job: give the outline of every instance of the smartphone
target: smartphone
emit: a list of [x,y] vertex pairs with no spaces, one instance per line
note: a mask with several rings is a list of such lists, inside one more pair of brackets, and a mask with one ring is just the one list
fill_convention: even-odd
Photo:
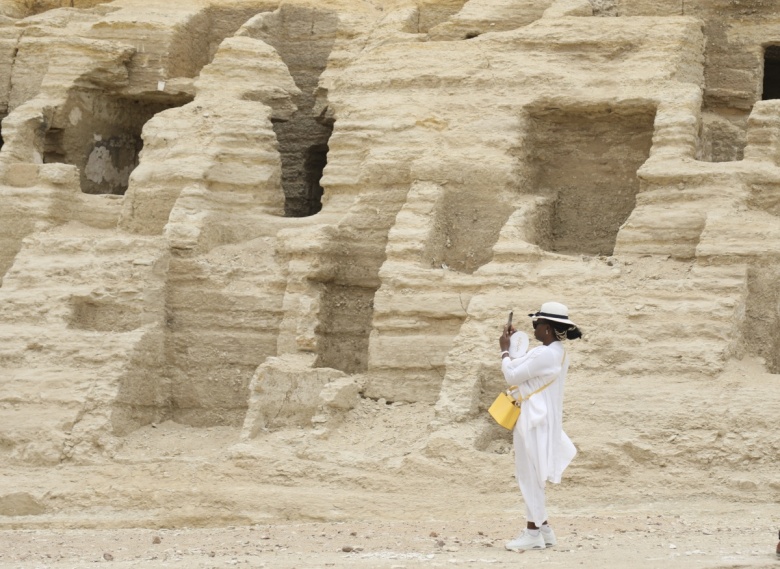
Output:
[[507,323],[507,328],[511,330],[513,315],[513,311],[510,311],[508,316]]

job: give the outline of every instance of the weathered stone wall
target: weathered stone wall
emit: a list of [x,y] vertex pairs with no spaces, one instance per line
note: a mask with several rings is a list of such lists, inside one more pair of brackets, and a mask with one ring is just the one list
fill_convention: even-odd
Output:
[[762,101],[765,46],[780,42],[773,11],[765,3],[542,0],[390,1],[373,5],[344,1],[117,2],[11,14],[0,22],[0,114],[4,114],[0,155],[1,398],[2,456],[12,461],[52,463],[110,457],[122,436],[147,423],[169,419],[197,427],[242,425],[247,442],[277,428],[337,425],[361,397],[436,407],[427,449],[443,448],[454,441],[483,453],[501,439],[482,415],[500,384],[495,375],[495,328],[510,308],[519,314],[555,297],[567,303],[587,330],[588,341],[572,347],[583,374],[607,369],[621,378],[717,376],[734,357],[760,356],[768,373],[779,370],[778,297],[780,110],[776,101]]
[[702,121],[702,142],[698,155],[703,159],[716,162],[741,160],[744,152],[748,116],[754,104],[762,99],[764,88],[764,53],[766,47],[780,43],[780,15],[773,3],[757,0],[744,2],[672,0],[660,2],[624,0],[618,3],[617,11],[620,16],[675,15],[688,15],[701,19],[707,40],[705,55],[705,85]]
[[13,18],[25,18],[46,12],[58,8],[65,8],[88,9],[108,2],[110,0],[3,0],[0,4],[0,14],[6,17]]

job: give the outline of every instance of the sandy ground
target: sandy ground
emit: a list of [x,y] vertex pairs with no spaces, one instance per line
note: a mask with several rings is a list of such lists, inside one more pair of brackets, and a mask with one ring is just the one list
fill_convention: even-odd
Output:
[[4,568],[82,568],[102,564],[114,567],[186,568],[243,567],[295,568],[356,567],[394,568],[467,566],[474,567],[517,566],[521,565],[652,568],[693,567],[699,568],[780,567],[775,551],[777,534],[768,524],[773,515],[777,523],[777,508],[755,507],[725,511],[721,505],[708,512],[706,503],[675,504],[687,514],[650,514],[634,512],[615,512],[609,515],[563,515],[557,516],[558,546],[542,551],[519,553],[504,551],[503,542],[514,530],[503,516],[472,519],[454,506],[451,519],[408,522],[372,522],[300,523],[189,529],[66,530],[21,530],[0,532],[0,566]]
[[742,361],[717,378],[678,380],[647,377],[629,384],[604,375],[572,383],[568,396],[566,428],[580,451],[560,484],[548,486],[548,510],[560,544],[547,550],[522,553],[506,552],[502,546],[524,526],[524,508],[515,482],[509,434],[502,434],[481,452],[457,441],[471,427],[462,424],[452,440],[431,438],[432,406],[364,400],[331,430],[290,428],[241,442],[239,429],[224,427],[198,429],[169,422],[140,429],[123,438],[113,457],[89,463],[65,463],[54,467],[0,466],[0,497],[19,492],[36,501],[43,511],[27,515],[0,515],[0,569],[72,569],[105,564],[116,567],[175,568],[262,567],[286,569],[332,567],[394,568],[467,566],[472,567],[543,565],[564,567],[649,568],[703,568],[780,567],[775,551],[780,520],[777,422],[779,390],[765,388],[778,376],[761,374]]

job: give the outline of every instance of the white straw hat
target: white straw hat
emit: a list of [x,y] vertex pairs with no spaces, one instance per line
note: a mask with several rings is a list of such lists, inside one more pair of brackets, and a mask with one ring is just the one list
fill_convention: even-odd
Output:
[[568,319],[568,308],[563,304],[556,302],[546,302],[542,304],[541,308],[538,312],[529,314],[533,321],[540,319],[568,324],[576,327],[576,324]]

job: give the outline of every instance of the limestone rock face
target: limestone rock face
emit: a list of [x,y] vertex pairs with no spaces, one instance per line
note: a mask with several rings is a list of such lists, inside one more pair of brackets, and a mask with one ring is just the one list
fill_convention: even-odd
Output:
[[312,370],[312,362],[284,355],[282,358],[271,358],[257,370],[250,384],[251,391],[248,418],[244,428],[245,438],[255,438],[261,430],[269,430],[292,426],[310,427],[319,407],[323,405],[335,409],[348,409],[352,407],[357,393],[344,387],[338,388],[334,385],[337,380],[344,378],[345,374],[337,370],[326,368]]
[[14,493],[0,497],[0,515],[7,516],[18,516],[39,515],[46,510],[33,497],[26,493]]
[[[194,429],[228,429],[242,445],[232,459],[263,462],[264,442],[305,439],[335,445],[328,452],[295,447],[289,457],[323,464],[322,478],[343,468],[393,468],[449,459],[454,447],[473,465],[504,451],[505,437],[484,413],[501,386],[496,338],[510,309],[519,328],[529,326],[523,315],[551,299],[567,304],[586,337],[571,345],[573,423],[585,440],[580,476],[601,472],[611,462],[696,471],[710,464],[752,466],[768,477],[764,453],[743,455],[710,414],[694,405],[668,408],[669,416],[697,433],[661,459],[651,449],[670,437],[665,419],[631,403],[642,396],[674,402],[677,387],[692,397],[700,380],[719,386],[741,361],[758,362],[750,373],[770,385],[780,370],[780,51],[776,46],[780,15],[769,3],[545,0],[203,1],[28,2],[0,1],[0,337],[0,461],[18,467],[113,464],[130,435],[167,421]],[[382,437],[392,451],[357,458],[337,445],[355,444],[355,425],[414,434]],[[31,489],[0,493],[0,515],[43,515],[52,505]],[[770,445],[770,413],[754,409],[744,393],[732,413],[751,426],[750,445]],[[617,405],[590,415],[590,403],[603,397]],[[719,451],[703,451],[713,430]],[[763,396],[773,405],[780,397],[773,386]]]
[[59,8],[63,8],[67,7],[79,9],[88,9],[107,2],[105,0],[3,0],[0,4],[0,13],[6,17],[16,19],[27,18]]
[[[134,232],[149,234],[160,233],[166,226],[177,198],[184,189],[194,191],[201,188],[210,195],[215,192],[225,199],[240,200],[240,194],[246,194],[250,207],[265,207],[273,212],[283,207],[283,194],[278,191],[279,158],[265,149],[276,143],[270,125],[271,120],[288,120],[295,110],[291,95],[299,92],[275,50],[263,42],[244,37],[235,37],[225,41],[212,64],[205,68],[194,86],[196,96],[193,102],[157,116],[146,127],[145,155],[154,158],[134,170],[132,187],[127,194],[120,226]],[[183,249],[197,247],[199,238],[183,234],[175,247]],[[182,225],[175,223],[167,229],[175,242]],[[201,138],[200,154],[193,154],[193,136]],[[220,140],[220,151],[208,146],[210,140]],[[264,179],[270,191],[262,192],[258,187]],[[240,64],[245,59],[253,63]]]
[[529,24],[542,17],[547,9],[556,10],[552,6],[557,3],[560,7],[561,2],[553,2],[553,0],[470,0],[465,3],[460,11],[436,26],[432,27],[429,31],[430,38],[434,40],[457,40],[470,39],[487,32],[496,32],[516,29]]

